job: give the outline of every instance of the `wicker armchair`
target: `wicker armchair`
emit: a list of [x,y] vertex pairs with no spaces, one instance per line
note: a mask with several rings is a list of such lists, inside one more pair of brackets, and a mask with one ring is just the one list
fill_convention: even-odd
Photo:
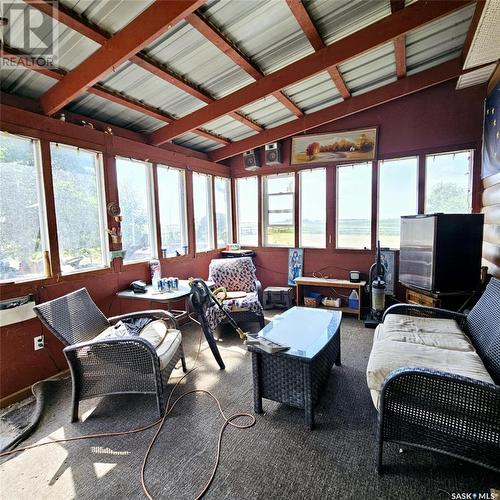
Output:
[[403,368],[393,371],[386,377],[381,390],[379,405],[377,472],[382,472],[382,457],[384,440],[422,448],[456,457],[500,472],[500,281],[492,278],[480,300],[468,315],[416,305],[400,304],[390,307],[384,315],[384,319],[391,314],[438,318],[454,319],[471,341],[495,384],[441,371],[421,368]]
[[265,326],[262,303],[263,303],[263,293],[261,284],[256,275],[256,270],[251,257],[242,257],[231,259],[216,259],[212,260],[209,266],[209,275],[208,280],[214,282],[215,288],[219,287],[223,287],[229,292],[244,292],[247,294],[244,298],[224,301],[225,306],[237,323],[250,322],[259,322],[260,328]]
[[133,326],[138,323],[142,326],[155,319],[161,319],[177,329],[177,323],[172,314],[163,310],[144,311],[106,318],[92,300],[87,290],[83,288],[62,297],[35,306],[34,310],[43,325],[66,346],[63,351],[67,360],[72,376],[72,405],[71,422],[78,421],[79,401],[108,394],[124,394],[128,393],[155,394],[159,415],[163,415],[164,403],[163,389],[175,365],[181,359],[184,372],[186,369],[181,342],[164,368],[160,370],[160,360],[152,344],[141,337],[133,335],[100,339],[94,339],[107,328],[120,320]]

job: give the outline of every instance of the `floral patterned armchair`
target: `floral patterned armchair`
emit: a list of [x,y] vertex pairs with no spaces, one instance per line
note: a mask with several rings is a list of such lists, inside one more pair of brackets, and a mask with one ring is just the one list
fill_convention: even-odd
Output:
[[[263,296],[261,283],[256,276],[256,270],[251,257],[243,257],[231,259],[215,259],[211,261],[209,268],[209,275],[208,280],[215,282],[215,288],[224,287],[231,297],[231,292],[238,292],[245,293],[243,297],[234,298],[228,297],[223,304],[226,309],[238,323],[249,322],[259,322],[260,327],[264,328],[264,319],[262,303]],[[214,327],[224,319],[223,313],[215,308],[211,315],[209,313],[211,326]]]

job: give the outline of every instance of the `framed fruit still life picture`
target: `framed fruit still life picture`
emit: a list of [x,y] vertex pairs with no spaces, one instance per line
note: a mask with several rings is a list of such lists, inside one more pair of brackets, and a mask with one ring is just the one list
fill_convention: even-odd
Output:
[[336,163],[356,161],[370,161],[376,159],[377,139],[377,127],[359,129],[355,130],[296,136],[292,138],[291,147],[291,164],[296,165],[323,163]]

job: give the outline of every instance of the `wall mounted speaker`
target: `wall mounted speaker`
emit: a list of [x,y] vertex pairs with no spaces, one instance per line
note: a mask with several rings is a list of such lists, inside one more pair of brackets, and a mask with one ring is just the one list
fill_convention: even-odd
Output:
[[272,143],[265,145],[265,163],[268,165],[276,165],[282,163],[281,154],[281,145],[277,142]]
[[259,160],[258,155],[255,150],[250,150],[243,153],[243,158],[244,168],[249,171],[254,171],[259,169],[260,168],[260,164]]

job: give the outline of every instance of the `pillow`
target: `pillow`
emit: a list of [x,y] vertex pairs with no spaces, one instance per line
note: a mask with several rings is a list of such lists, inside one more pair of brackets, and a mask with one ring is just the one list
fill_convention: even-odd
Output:
[[162,320],[154,320],[145,326],[141,331],[139,336],[146,340],[157,350],[167,337],[167,327],[166,323]]

